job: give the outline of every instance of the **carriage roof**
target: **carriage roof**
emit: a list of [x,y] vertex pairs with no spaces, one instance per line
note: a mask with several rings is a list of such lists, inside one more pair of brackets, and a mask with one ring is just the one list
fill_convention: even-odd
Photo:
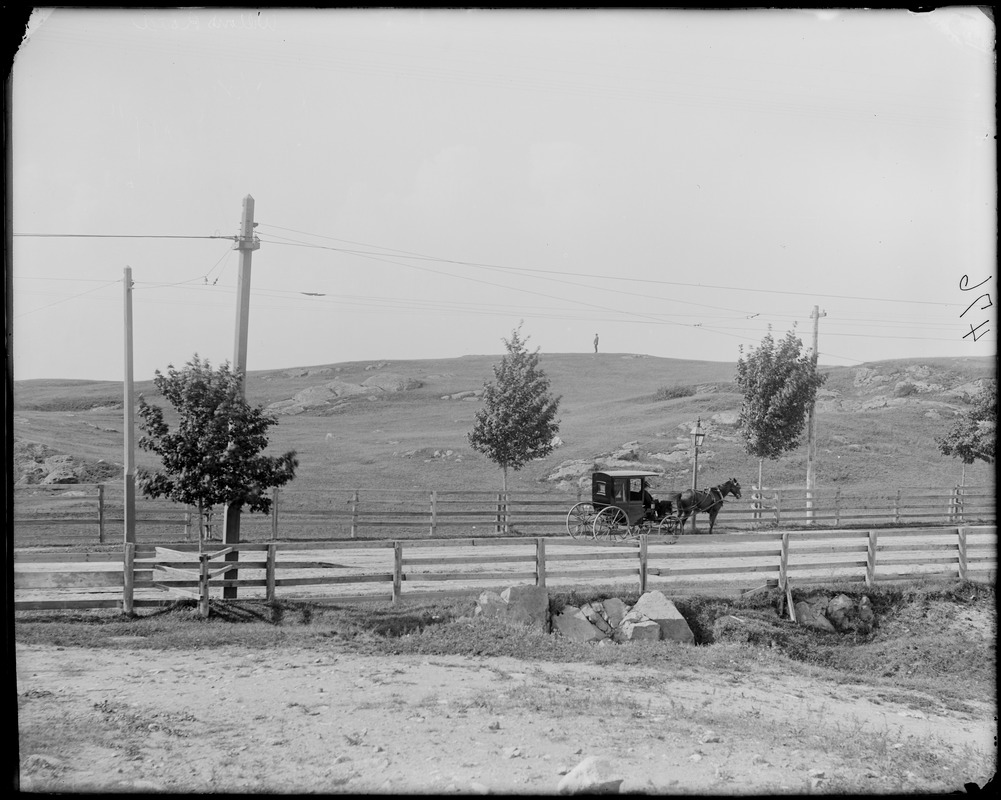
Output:
[[659,477],[660,473],[648,471],[614,470],[607,471],[601,471],[592,473],[592,477],[602,475],[608,477]]

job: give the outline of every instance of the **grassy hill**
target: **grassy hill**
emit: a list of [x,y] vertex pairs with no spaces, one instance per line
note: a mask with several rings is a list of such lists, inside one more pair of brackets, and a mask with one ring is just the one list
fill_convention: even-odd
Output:
[[[296,449],[300,457],[299,476],[289,489],[438,490],[500,488],[500,472],[487,458],[471,450],[466,438],[481,402],[478,397],[453,398],[482,389],[500,355],[472,355],[454,359],[344,363],[249,373],[247,391],[249,401],[288,410],[272,430],[273,450]],[[758,461],[745,454],[735,422],[741,399],[733,384],[735,363],[668,359],[629,354],[542,354],[541,366],[551,378],[553,392],[561,396],[561,445],[549,456],[511,475],[512,491],[558,490],[552,476],[565,461],[605,458],[627,446],[639,463],[656,465],[663,473],[656,486],[682,488],[690,483],[689,432],[699,417],[708,434],[700,454],[700,485],[710,485],[735,476],[747,487],[757,479]],[[933,438],[946,432],[984,379],[996,376],[993,358],[939,358],[876,362],[857,367],[828,368],[817,411],[817,486],[851,491],[863,488],[954,485],[961,479],[961,463],[939,453]],[[122,384],[113,382],[40,380],[14,382],[15,481],[24,476],[47,456],[71,455],[82,482],[120,478],[123,459]],[[765,484],[771,486],[803,485],[806,476],[805,446],[778,461],[765,463]],[[993,467],[980,463],[966,469],[968,485],[993,485]],[[151,403],[163,403],[150,381],[135,386]],[[137,463],[155,467],[150,455],[137,450]]]

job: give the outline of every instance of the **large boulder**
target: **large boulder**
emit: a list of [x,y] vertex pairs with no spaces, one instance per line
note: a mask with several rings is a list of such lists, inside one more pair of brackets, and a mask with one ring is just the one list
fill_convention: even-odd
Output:
[[371,393],[373,387],[347,382],[338,378],[327,383],[322,387],[316,387],[317,390],[325,389],[329,390],[332,394],[338,397],[359,395]]
[[694,644],[695,638],[693,633],[684,618],[670,600],[660,591],[651,591],[642,595],[630,611],[640,614],[658,623],[661,633],[661,638],[682,643]]
[[602,602],[604,616],[612,629],[617,628],[625,616],[628,610],[628,606],[619,598],[608,598]]
[[634,610],[626,614],[615,632],[615,639],[620,642],[633,641],[656,641],[662,638],[662,632],[659,623]]
[[825,614],[826,606],[826,602],[816,602],[812,603],[806,600],[801,600],[795,603],[795,614],[797,623],[820,630],[835,633],[836,629],[828,619]]
[[549,596],[545,587],[532,585],[517,585],[505,589],[500,596],[507,605],[506,620],[537,628],[548,633],[550,628],[549,611]]
[[584,759],[561,779],[557,787],[557,793],[561,795],[584,794],[618,794],[625,777],[621,772],[616,771],[610,761],[592,756]]
[[398,374],[392,373],[382,373],[372,376],[364,380],[361,385],[365,387],[374,388],[389,392],[396,392],[405,391],[421,387],[422,382],[417,379],[404,377]]
[[833,598],[828,602],[825,614],[827,618],[839,632],[846,632],[852,629],[856,610],[855,602],[851,598],[844,594],[839,594]]
[[552,627],[562,635],[573,641],[584,642],[594,642],[603,640],[607,638],[598,628],[593,625],[578,607],[567,606],[558,614],[552,617]]
[[838,632],[843,633],[855,632],[864,633],[870,632],[873,626],[875,618],[869,598],[864,596],[857,602],[843,593],[830,600],[827,605],[826,616]]
[[488,590],[481,593],[477,601],[477,605],[474,614],[480,616],[491,618],[497,617],[507,613],[507,602],[503,599],[499,593]]
[[611,625],[605,612],[603,603],[600,601],[595,601],[581,606],[581,611],[588,620],[599,630],[607,636],[611,636],[614,630],[615,626]]
[[497,619],[507,624],[530,626],[547,633],[550,629],[548,602],[548,593],[544,587],[521,585],[507,588],[499,594],[492,591],[484,591],[479,596],[474,615]]

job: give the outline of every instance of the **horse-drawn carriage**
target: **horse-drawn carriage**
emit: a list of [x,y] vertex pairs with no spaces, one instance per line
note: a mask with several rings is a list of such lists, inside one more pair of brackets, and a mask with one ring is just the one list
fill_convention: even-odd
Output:
[[566,522],[568,533],[574,538],[619,539],[642,532],[673,533],[681,520],[676,509],[679,493],[669,493],[663,500],[654,501],[648,489],[648,479],[659,476],[654,472],[617,470],[592,473],[592,494],[590,502],[585,501],[575,504],[568,513]]
[[727,494],[740,498],[740,483],[734,478],[707,490],[689,490],[664,494],[663,499],[655,500],[648,490],[648,479],[659,476],[657,472],[616,470],[592,473],[592,501],[583,501],[574,505],[567,514],[566,525],[568,532],[572,538],[622,539],[643,533],[671,534],[684,532],[684,525],[690,515],[694,519],[695,513],[707,513],[710,518],[709,533],[712,533],[716,518]]

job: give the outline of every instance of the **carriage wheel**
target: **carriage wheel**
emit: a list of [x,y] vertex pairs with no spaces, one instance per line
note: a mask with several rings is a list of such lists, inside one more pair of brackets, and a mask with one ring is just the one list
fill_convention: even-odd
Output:
[[593,535],[595,539],[624,539],[632,532],[626,513],[621,509],[612,506],[608,506],[600,511],[594,519],[593,526]]
[[566,520],[567,531],[572,538],[577,539],[587,538],[592,535],[592,529],[595,513],[593,505],[587,502],[580,502],[573,506],[568,513]]
[[664,517],[657,526],[657,533],[663,535],[669,535],[678,532],[679,521],[680,521],[679,517],[670,515]]

